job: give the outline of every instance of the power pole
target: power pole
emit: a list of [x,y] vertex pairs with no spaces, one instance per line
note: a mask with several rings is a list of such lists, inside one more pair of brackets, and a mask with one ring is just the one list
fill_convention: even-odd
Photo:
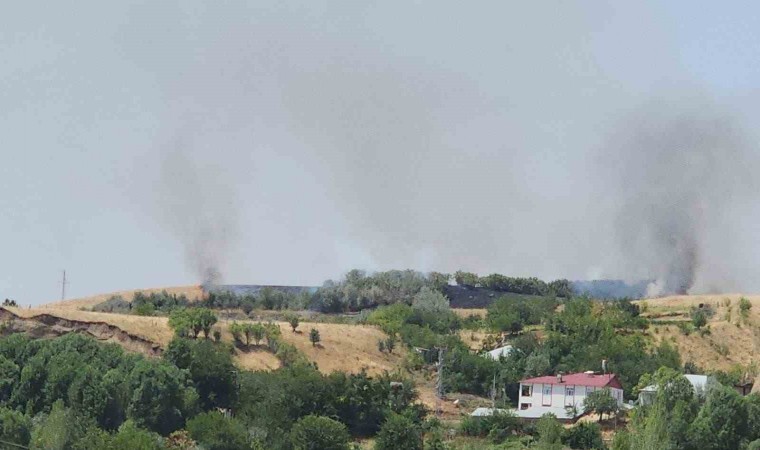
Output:
[[436,416],[440,417],[441,413],[441,400],[444,394],[443,379],[443,363],[445,348],[438,348],[437,379],[437,383],[436,412]]
[[67,271],[63,270],[62,282],[61,283],[62,288],[61,295],[61,299],[62,301],[65,300],[65,294],[67,282],[66,277],[66,272]]
[[496,390],[496,374],[494,371],[492,386],[491,393],[492,407],[495,411]]

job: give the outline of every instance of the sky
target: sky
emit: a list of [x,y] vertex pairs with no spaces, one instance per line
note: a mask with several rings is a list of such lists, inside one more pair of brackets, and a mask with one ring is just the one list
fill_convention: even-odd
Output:
[[318,285],[353,268],[491,272],[551,279],[621,278],[658,280],[657,286],[699,292],[759,290],[756,188],[759,54],[756,3],[630,2],[463,2],[247,1],[205,2],[186,0],[159,2],[78,2],[76,10],[64,3],[15,2],[0,17],[0,297],[34,305],[59,299],[61,270],[68,271],[67,298],[126,289],[192,284],[208,279],[225,283]]

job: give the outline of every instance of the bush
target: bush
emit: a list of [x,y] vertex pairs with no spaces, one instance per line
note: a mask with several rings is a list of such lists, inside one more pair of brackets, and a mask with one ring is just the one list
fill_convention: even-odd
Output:
[[422,450],[423,446],[422,433],[418,426],[408,418],[399,414],[392,414],[385,422],[382,426],[376,438],[374,450],[397,450],[401,449],[408,450]]
[[313,346],[316,346],[321,340],[320,334],[318,330],[314,328],[312,328],[309,337],[311,342]]
[[484,437],[488,436],[497,443],[503,441],[509,436],[520,431],[522,427],[520,420],[510,411],[497,412],[490,416],[483,416],[477,417],[471,416],[467,416],[460,422],[460,431],[463,435],[478,437]]
[[746,298],[745,297],[741,297],[739,301],[739,306],[742,317],[747,317],[750,310],[751,310],[752,306],[751,302]]
[[341,423],[326,417],[314,415],[308,415],[298,420],[291,431],[291,440],[295,450],[347,450],[350,438],[346,426]]
[[582,422],[573,427],[566,430],[563,434],[562,442],[573,449],[604,449],[606,448],[602,439],[600,426],[595,423]]
[[235,450],[239,449],[250,448],[251,444],[248,432],[243,424],[234,418],[226,418],[221,413],[215,412],[201,413],[187,422],[187,429],[191,437],[200,444],[207,450]]

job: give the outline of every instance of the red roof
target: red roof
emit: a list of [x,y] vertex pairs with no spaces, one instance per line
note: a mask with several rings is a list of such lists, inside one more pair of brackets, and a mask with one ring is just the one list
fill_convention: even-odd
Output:
[[598,387],[609,387],[622,389],[620,382],[615,374],[608,374],[604,375],[600,374],[575,373],[562,375],[562,382],[560,383],[557,376],[545,376],[526,379],[521,381],[522,384],[557,384],[583,386]]

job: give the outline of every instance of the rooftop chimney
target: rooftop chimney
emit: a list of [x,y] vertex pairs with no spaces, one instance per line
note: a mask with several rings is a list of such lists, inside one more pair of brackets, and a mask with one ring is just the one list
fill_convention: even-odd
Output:
[[563,378],[561,373],[558,373],[557,376],[557,382],[559,383],[563,383]]

